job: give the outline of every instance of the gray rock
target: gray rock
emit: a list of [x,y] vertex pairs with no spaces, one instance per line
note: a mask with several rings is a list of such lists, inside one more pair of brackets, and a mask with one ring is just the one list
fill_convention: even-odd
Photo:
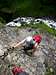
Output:
[[[56,67],[55,64],[56,66],[56,41],[53,41],[56,39],[50,35],[48,35],[48,40],[49,38],[48,42],[48,44],[46,40],[47,34],[45,33],[43,34],[42,34],[44,41],[43,41],[39,44],[42,46],[39,48],[38,49],[35,53],[35,55],[31,57],[25,54],[23,50],[21,48],[17,48],[13,50],[12,50],[9,52],[7,57],[4,57],[6,58],[2,61],[4,62],[3,64],[1,60],[0,64],[0,68],[2,65],[6,66],[6,70],[7,74],[8,75],[8,74],[10,70],[10,75],[12,75],[11,72],[12,66],[13,68],[12,64],[16,64],[15,65],[23,67],[25,70],[26,71],[31,75],[45,75],[46,69],[45,65],[46,66],[44,63],[45,61],[48,65],[49,66],[50,66],[54,68]],[[0,30],[1,33],[0,34],[0,46],[1,52],[0,52],[2,55],[4,50],[6,52],[7,51],[7,47],[9,47],[12,43],[21,41],[22,40],[26,37],[30,35],[34,35],[32,33],[33,31],[37,31],[34,29],[33,29],[30,31],[28,31],[28,28],[24,29],[19,29],[11,27],[6,27]],[[37,30],[39,32],[40,35],[40,31],[38,30]],[[3,73],[0,74],[1,75],[3,75]]]
[[0,56],[4,55],[4,50],[3,52],[0,48]]

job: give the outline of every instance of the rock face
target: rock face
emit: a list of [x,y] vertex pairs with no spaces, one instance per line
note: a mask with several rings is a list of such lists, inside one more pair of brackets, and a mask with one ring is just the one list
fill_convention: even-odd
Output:
[[[25,71],[29,73],[29,75],[45,75],[46,69],[46,64],[47,64],[54,69],[56,69],[56,37],[54,37],[51,35],[45,33],[41,33],[39,30],[37,29],[38,30],[29,28],[23,29],[25,28],[22,29],[21,27],[20,29],[13,27],[15,28],[11,27],[13,28],[9,27],[6,27],[0,30],[0,49],[4,52],[6,52],[8,47],[9,47],[16,42],[18,42],[22,40],[26,37],[30,35],[33,35],[33,32],[36,31],[40,34],[40,32],[42,36],[42,39],[43,37],[41,44],[40,42],[40,46],[34,54],[34,56],[29,56],[26,54],[24,52],[21,48],[17,48],[13,50],[12,49],[9,53],[8,51],[8,55],[3,59],[5,60],[0,59],[0,75],[13,75],[11,71],[13,67],[13,65],[15,65],[23,67]],[[2,54],[0,50],[0,55],[3,54],[3,52]]]

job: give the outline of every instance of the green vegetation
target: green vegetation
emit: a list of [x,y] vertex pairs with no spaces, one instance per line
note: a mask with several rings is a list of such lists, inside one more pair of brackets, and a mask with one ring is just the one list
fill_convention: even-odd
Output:
[[45,16],[56,15],[56,2],[53,0],[0,0],[0,16],[3,17],[8,23],[8,20],[11,20],[11,18],[15,18],[19,16]]
[[0,22],[3,23],[7,23],[5,21],[1,16],[0,18]]
[[56,73],[54,69],[49,67],[48,68],[47,66],[45,75],[56,75]]
[[[39,16],[43,16],[56,15],[56,2],[53,0],[0,0],[0,18],[1,16],[0,21],[2,24],[0,24],[0,28],[1,27],[3,23],[8,22],[19,16],[35,16],[33,17]],[[38,28],[42,30],[43,31],[48,32],[54,35],[56,35],[56,30],[55,30],[51,28],[51,29],[46,25],[42,24],[38,24],[34,25],[30,24],[32,25],[28,25],[31,26],[33,28]]]
[[3,28],[4,26],[4,24],[0,22],[0,28]]
[[1,16],[0,18],[0,28],[3,28],[6,22],[5,21]]
[[33,25],[33,24],[22,26],[22,28],[25,27],[23,28],[29,27],[37,29],[37,28],[42,32],[48,33],[47,32],[52,35],[56,36],[56,30],[47,26],[48,25],[41,23],[40,23]]

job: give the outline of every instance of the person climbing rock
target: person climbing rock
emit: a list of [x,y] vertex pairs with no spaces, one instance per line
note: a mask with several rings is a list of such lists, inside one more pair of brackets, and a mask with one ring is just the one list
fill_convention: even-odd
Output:
[[23,70],[23,68],[15,66],[12,70],[13,75],[29,75],[27,72]]
[[40,35],[36,35],[32,36],[29,36],[25,38],[25,39],[13,46],[13,48],[20,47],[20,45],[24,47],[24,49],[25,53],[29,54],[33,54],[35,51],[40,42],[41,42],[42,38]]

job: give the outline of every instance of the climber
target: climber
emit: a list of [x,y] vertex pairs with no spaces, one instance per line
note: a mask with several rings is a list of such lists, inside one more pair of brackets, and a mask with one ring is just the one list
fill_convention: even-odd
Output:
[[13,75],[30,75],[28,73],[23,70],[23,68],[15,66],[12,70]]
[[25,38],[25,39],[13,46],[15,48],[20,46],[20,45],[24,47],[24,49],[25,53],[26,53],[30,52],[31,54],[35,52],[36,49],[40,42],[41,42],[42,38],[40,35],[36,35],[32,36],[29,36]]

